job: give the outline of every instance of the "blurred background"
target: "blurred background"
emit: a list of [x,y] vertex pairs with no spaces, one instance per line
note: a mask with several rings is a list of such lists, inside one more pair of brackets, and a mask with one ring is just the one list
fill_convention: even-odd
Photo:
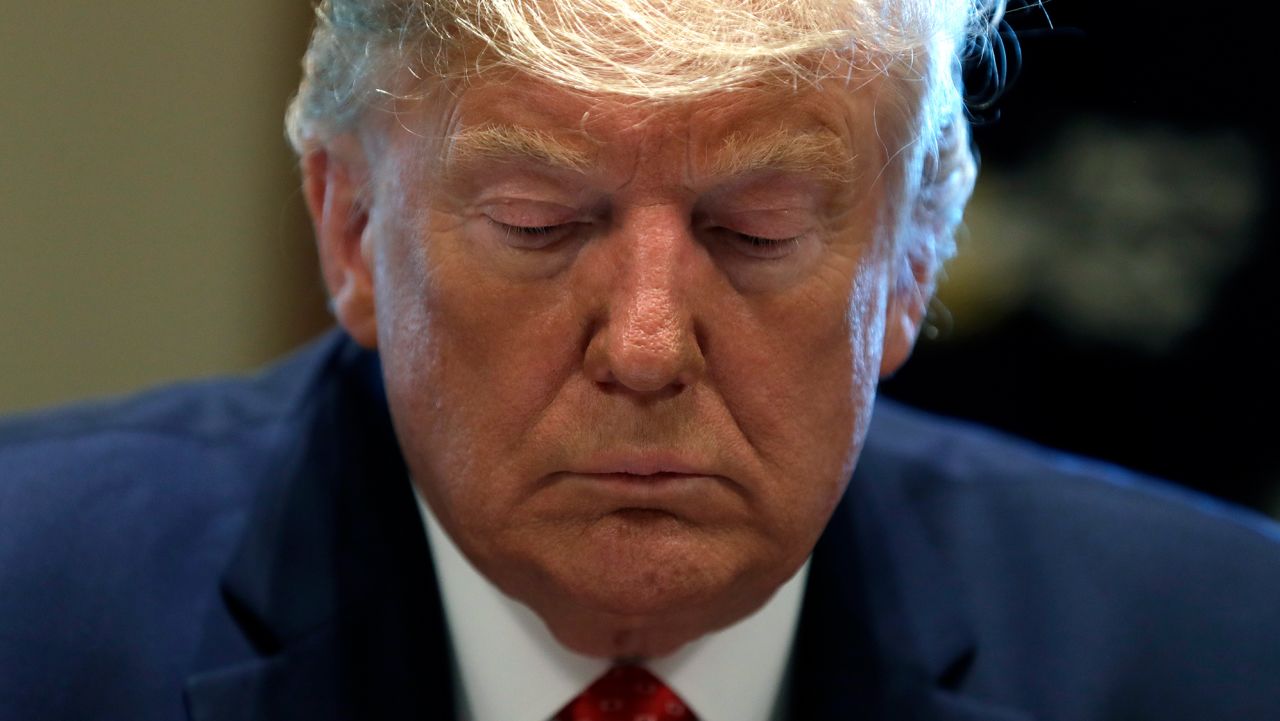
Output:
[[153,0],[107,3],[90,0],[0,1],[0,345],[0,412],[125,391],[173,379],[249,369],[312,336],[326,319],[292,155],[283,137],[283,112],[297,77],[311,18],[308,2],[247,0],[194,3]]
[[1275,412],[1280,395],[1272,320],[1280,250],[1276,243],[1277,125],[1264,108],[1275,66],[1274,52],[1259,23],[1192,3],[1052,0],[1040,8],[1011,13],[1009,20],[1021,39],[1022,68],[994,110],[978,110],[975,136],[985,162],[960,249],[934,315],[937,340],[921,344],[913,360],[883,390],[915,405],[1003,428],[1049,445],[1107,459],[1280,515],[1280,469]]
[[[1275,243],[1276,142],[1263,109],[1272,62],[1261,24],[1174,3],[1052,0],[1045,8],[1011,12],[1023,56],[1005,94],[993,108],[974,107],[983,170],[956,261],[950,266],[925,339],[906,368],[883,386],[885,394],[940,413],[973,419],[1060,448],[1097,456],[1280,515],[1280,463],[1271,411],[1280,399],[1269,304],[1279,260]],[[329,323],[292,158],[283,136],[282,115],[296,80],[311,18],[308,1],[231,0],[209,5],[136,0],[124,6],[87,0],[0,1],[0,414],[131,390],[176,379],[250,370],[319,333]]]

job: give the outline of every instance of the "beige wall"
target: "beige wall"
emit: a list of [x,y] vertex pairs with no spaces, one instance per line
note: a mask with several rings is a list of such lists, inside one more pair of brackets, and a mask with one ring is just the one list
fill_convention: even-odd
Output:
[[223,0],[214,4],[147,0],[111,4],[91,0],[0,1],[0,412],[132,389],[162,380],[250,368],[314,332],[324,315],[290,152],[283,138],[281,119],[297,70],[310,19],[307,1]]

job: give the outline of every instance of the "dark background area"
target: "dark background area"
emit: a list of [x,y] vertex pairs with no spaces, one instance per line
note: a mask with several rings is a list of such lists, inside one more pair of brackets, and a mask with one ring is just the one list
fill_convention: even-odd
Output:
[[[1196,296],[1196,311],[1156,341],[1135,340],[1135,320],[1102,331],[1030,292],[1002,305],[998,319],[978,318],[945,306],[934,315],[938,338],[921,342],[911,363],[881,388],[885,394],[929,410],[982,422],[1058,448],[1096,456],[1273,513],[1280,508],[1274,412],[1280,391],[1272,349],[1277,315],[1271,308],[1279,260],[1275,243],[1276,148],[1269,105],[1273,48],[1263,34],[1264,23],[1240,12],[1242,6],[1061,0],[1011,12],[1008,21],[1019,37],[1022,59],[995,109],[975,109],[975,140],[982,157],[984,178],[1006,178],[1002,186],[1035,196],[1058,243],[1059,266],[1092,255],[1107,263],[1107,236],[1118,223],[1132,250],[1133,277],[1142,278],[1147,258],[1167,252],[1186,255],[1187,270],[1163,288],[1174,305]],[[1147,195],[1130,178],[1154,177],[1160,197],[1149,219],[1131,223],[1098,213],[1096,199]],[[1114,308],[1141,323],[1144,303],[1160,294],[1137,289]],[[1122,138],[1134,152],[1110,152],[1089,138]],[[1226,149],[1209,160],[1199,148]],[[1226,220],[1199,223],[1221,210]],[[982,68],[969,72],[972,87],[981,77]],[[1174,218],[1160,207],[1187,211]]]

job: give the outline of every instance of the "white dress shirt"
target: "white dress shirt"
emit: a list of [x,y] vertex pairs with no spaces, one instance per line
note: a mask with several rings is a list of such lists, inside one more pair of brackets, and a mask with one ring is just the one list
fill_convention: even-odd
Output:
[[[611,660],[583,656],[563,648],[529,607],[506,596],[473,567],[445,532],[421,497],[417,496],[436,569],[454,653],[458,721],[547,721],[609,668]],[[727,628],[695,640],[669,656],[647,660],[644,665],[670,687],[702,721],[780,721],[785,699],[786,673],[809,565],[808,561],[759,611]]]

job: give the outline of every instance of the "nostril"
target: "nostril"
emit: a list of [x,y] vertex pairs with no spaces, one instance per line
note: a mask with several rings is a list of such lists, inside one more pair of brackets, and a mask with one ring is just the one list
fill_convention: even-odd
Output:
[[674,383],[672,370],[658,363],[641,363],[630,363],[619,376],[618,379],[622,384],[635,391],[650,393],[660,390]]
[[682,392],[701,372],[703,365],[694,330],[695,324],[686,298],[670,283],[625,282],[618,285],[607,296],[609,301],[589,330],[585,359],[585,369],[589,378],[597,383],[603,391],[612,393],[629,391],[651,397],[665,396]]
[[614,326],[593,338],[586,352],[585,369],[589,378],[594,381],[604,390],[611,392],[624,390],[648,395],[678,393],[688,385],[691,373],[701,364],[691,361],[691,350],[679,335],[662,339],[631,335]]
[[591,377],[598,389],[605,394],[621,394],[638,396],[654,399],[668,398],[683,393],[690,384],[681,379],[672,379],[655,375],[646,377],[634,374],[607,374]]

